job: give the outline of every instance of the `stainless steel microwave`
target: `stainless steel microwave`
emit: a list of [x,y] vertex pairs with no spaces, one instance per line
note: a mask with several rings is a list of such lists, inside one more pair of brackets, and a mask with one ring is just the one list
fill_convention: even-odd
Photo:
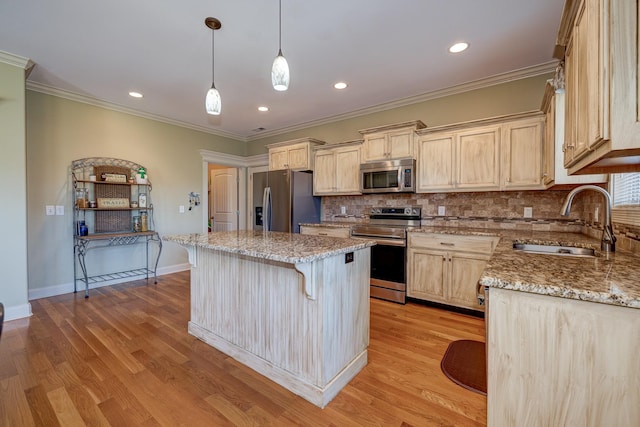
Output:
[[362,193],[379,193],[402,192],[415,192],[415,178],[416,160],[409,158],[380,162],[360,164],[360,188]]

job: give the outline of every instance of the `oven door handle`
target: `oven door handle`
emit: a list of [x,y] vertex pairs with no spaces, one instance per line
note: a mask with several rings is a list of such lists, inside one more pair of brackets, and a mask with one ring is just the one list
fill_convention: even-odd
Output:
[[352,236],[351,238],[359,240],[366,240],[375,241],[378,245],[389,246],[405,247],[407,242],[403,239],[386,239],[373,237],[359,236]]

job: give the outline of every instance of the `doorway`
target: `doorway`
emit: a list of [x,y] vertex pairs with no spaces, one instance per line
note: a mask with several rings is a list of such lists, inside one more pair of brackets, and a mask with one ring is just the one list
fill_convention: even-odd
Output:
[[238,168],[230,167],[225,165],[213,164],[209,163],[208,168],[208,231],[232,231],[238,229],[239,219],[239,172]]

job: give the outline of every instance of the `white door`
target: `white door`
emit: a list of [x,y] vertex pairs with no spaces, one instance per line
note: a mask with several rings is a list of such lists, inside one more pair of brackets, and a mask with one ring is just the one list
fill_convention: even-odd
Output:
[[238,229],[238,170],[234,168],[226,169],[215,169],[211,171],[211,188],[212,210],[212,231],[229,231]]

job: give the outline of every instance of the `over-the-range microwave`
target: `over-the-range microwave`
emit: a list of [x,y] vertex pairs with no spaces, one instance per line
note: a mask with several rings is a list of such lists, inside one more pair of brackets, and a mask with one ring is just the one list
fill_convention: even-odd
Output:
[[410,158],[379,162],[360,164],[360,188],[362,193],[379,193],[402,192],[415,192],[415,173],[416,163],[415,159]]

